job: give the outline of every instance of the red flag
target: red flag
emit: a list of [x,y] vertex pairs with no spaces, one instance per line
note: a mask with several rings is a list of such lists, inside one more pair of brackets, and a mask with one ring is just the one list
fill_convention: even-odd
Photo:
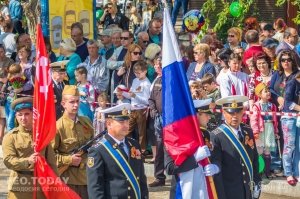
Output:
[[[39,153],[45,148],[56,135],[56,118],[55,111],[54,94],[51,76],[49,68],[49,61],[44,41],[40,24],[37,24],[37,40],[36,44],[37,48],[36,59],[36,71],[34,93],[34,97],[33,110],[34,114],[33,121],[33,137],[35,145],[34,150]],[[38,155],[37,161],[35,165],[34,173],[37,178],[42,190],[47,198],[64,199],[80,199],[80,197],[72,190],[58,177],[56,175],[52,169],[48,164],[43,156]],[[34,193],[34,199],[36,196]]]

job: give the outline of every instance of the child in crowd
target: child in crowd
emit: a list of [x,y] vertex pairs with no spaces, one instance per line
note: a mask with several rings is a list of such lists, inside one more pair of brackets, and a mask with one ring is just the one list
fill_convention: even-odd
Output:
[[130,100],[130,99],[125,98],[123,93],[128,93],[129,89],[123,85],[121,84],[122,85],[118,85],[114,91],[114,95],[115,93],[117,98],[118,99],[116,103],[118,105],[124,103],[131,103]]
[[78,114],[80,116],[84,116],[88,117],[92,122],[93,120],[93,111],[92,113],[93,106],[92,106],[95,101],[95,91],[93,87],[87,80],[87,69],[84,67],[77,67],[75,71],[75,77],[77,82],[78,82],[77,86],[79,91],[80,97],[80,102]]
[[271,94],[268,87],[265,83],[259,83],[255,88],[255,93],[259,99],[253,106],[252,111],[253,109],[253,114],[250,115],[250,124],[253,131],[256,144],[259,155],[263,155],[265,162],[265,174],[267,178],[271,178],[276,177],[271,174],[271,160],[270,151],[276,151],[276,139],[279,139],[278,130],[278,123],[277,118],[275,114],[271,115],[261,115],[261,112],[276,112],[277,110],[276,105],[268,101],[271,99]]
[[107,107],[107,103],[109,102],[108,97],[108,95],[104,92],[102,92],[98,97],[97,99],[99,107],[95,110],[95,113],[93,122],[93,126],[95,130],[95,135],[97,135],[105,130],[105,117],[103,113],[100,113],[100,111],[106,109]]
[[191,91],[192,99],[194,100],[201,99],[205,99],[207,98],[204,88],[203,90],[203,86],[201,82],[202,81],[197,81],[191,80],[190,82],[189,80],[190,93]]
[[149,80],[146,75],[148,66],[146,62],[144,61],[139,61],[133,65],[133,70],[136,77],[133,81],[132,85],[129,92],[131,99],[131,106],[132,104],[134,110],[131,112],[129,122],[129,132],[133,132],[137,125],[138,129],[138,139],[143,153],[146,149],[146,136],[147,108],[149,104],[148,100],[150,97],[150,90],[151,84]]
[[31,81],[27,79],[26,78],[22,72],[22,67],[18,64],[12,64],[8,69],[8,80],[5,86],[4,91],[6,93],[8,93],[5,104],[5,108],[6,120],[7,129],[8,131],[14,128],[15,126],[14,120],[15,118],[15,113],[11,108],[11,106],[10,106],[13,101],[14,100],[19,97],[23,97],[27,95],[32,95],[33,93],[33,87]]
[[[212,99],[210,106],[211,109],[218,108],[216,109],[221,109],[221,106],[216,107],[216,100],[217,100],[221,98],[221,94],[217,84],[216,81],[215,77],[210,73],[206,73],[201,80],[201,82],[205,91],[206,91],[207,97]],[[218,127],[221,123],[222,118],[222,114],[217,112],[211,115],[211,118],[208,123],[208,130],[211,131]]]

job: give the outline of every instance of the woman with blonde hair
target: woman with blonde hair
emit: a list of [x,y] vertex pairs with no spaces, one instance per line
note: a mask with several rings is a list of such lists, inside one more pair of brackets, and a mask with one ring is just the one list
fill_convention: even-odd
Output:
[[75,77],[75,73],[74,73],[77,66],[77,65],[81,63],[81,59],[79,55],[75,53],[76,49],[76,45],[73,39],[69,38],[66,38],[62,40],[60,44],[60,56],[59,56],[57,61],[69,60],[69,61],[66,65],[66,70],[68,77],[68,81],[70,85],[75,85],[76,81]]
[[124,63],[122,67],[121,66],[116,74],[115,72],[114,78],[114,82],[125,85],[128,88],[130,88],[135,77],[135,75],[133,71],[133,66],[137,61],[141,60],[142,50],[142,49],[139,45],[135,44],[131,44],[129,47],[127,52],[124,58]]
[[210,73],[216,76],[216,73],[215,68],[211,62],[209,60],[210,52],[210,48],[208,44],[199,43],[201,44],[196,44],[194,48],[194,52],[195,62],[192,62],[189,66],[186,74],[189,81],[190,80],[197,80],[202,78],[206,73]]
[[245,50],[247,46],[248,45],[244,42],[242,42],[242,35],[243,33],[241,29],[237,27],[231,27],[227,32],[228,36],[227,37],[227,42],[224,46],[224,48],[228,48],[232,50],[237,47],[241,47]]

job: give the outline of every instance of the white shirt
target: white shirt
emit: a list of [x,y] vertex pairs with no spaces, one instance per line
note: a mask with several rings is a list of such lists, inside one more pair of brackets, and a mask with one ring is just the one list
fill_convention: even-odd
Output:
[[245,73],[241,72],[232,72],[230,71],[226,73],[224,74],[226,75],[222,75],[219,79],[220,90],[222,98],[225,97],[233,95],[232,90],[232,86],[234,86],[236,93],[234,94],[239,95],[246,95],[247,97],[248,91],[245,89],[248,89],[249,76]]
[[136,96],[131,98],[131,105],[134,106],[142,107],[146,108],[149,104],[148,99],[149,101],[150,96],[150,92],[151,84],[147,77],[146,79],[140,80],[137,78],[135,78],[130,89],[130,91],[135,93]]
[[123,147],[125,152],[127,155],[128,157],[129,153],[129,150],[127,144],[125,142],[125,137],[122,141],[115,139],[117,138],[115,138],[110,134],[108,132],[108,134],[119,146],[122,142],[124,146],[125,147]]
[[239,138],[238,131],[242,132],[241,128],[239,125],[238,129],[236,129],[232,127],[225,121],[225,123],[232,131],[237,138]]
[[11,33],[4,33],[0,35],[0,44],[3,44],[6,50],[6,54],[5,52],[6,57],[10,58],[13,52],[16,52],[17,49],[16,48],[15,34]]

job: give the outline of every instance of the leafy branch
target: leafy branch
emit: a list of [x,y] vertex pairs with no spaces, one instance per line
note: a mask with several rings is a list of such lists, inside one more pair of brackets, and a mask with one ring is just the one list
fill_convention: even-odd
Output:
[[[298,11],[297,10],[297,14],[295,18],[293,18],[294,23],[299,24],[300,24],[300,12]],[[300,0],[288,0],[292,2],[291,3],[291,4],[298,7],[298,10],[300,10]],[[275,5],[279,7],[284,5],[287,1],[287,0],[277,0]]]

